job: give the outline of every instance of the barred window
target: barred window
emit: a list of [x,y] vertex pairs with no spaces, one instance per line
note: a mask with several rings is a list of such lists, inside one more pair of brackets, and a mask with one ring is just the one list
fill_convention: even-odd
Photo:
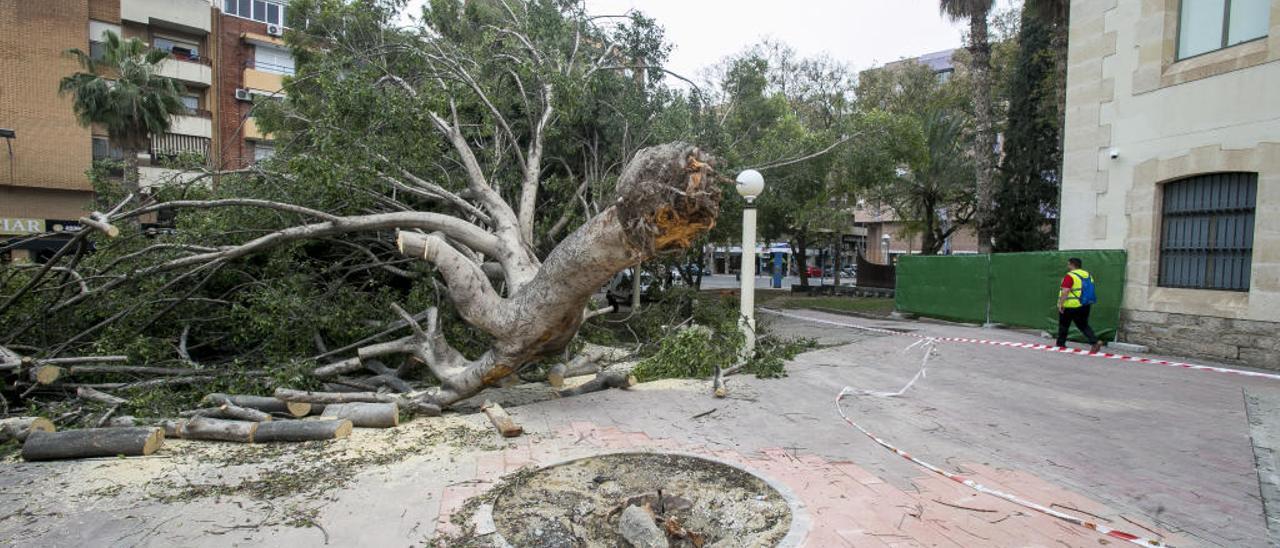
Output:
[[1163,184],[1163,207],[1158,285],[1166,287],[1249,291],[1257,184],[1257,173],[1216,173],[1191,177]]

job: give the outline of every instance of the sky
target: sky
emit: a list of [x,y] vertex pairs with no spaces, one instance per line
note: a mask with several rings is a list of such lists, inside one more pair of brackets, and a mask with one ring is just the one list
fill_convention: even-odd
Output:
[[[703,69],[766,38],[773,38],[789,44],[804,56],[826,53],[860,70],[894,61],[961,46],[967,23],[951,23],[938,13],[938,0],[586,0],[587,9],[594,15],[614,15],[636,9],[655,19],[665,28],[668,41],[674,45],[668,65],[670,70],[696,80]],[[411,0],[408,13],[417,14],[424,0]],[[1000,8],[1011,6],[1018,0],[997,0]]]

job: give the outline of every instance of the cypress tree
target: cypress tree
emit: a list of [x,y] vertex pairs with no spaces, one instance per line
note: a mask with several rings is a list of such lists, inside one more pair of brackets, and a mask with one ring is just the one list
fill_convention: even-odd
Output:
[[1056,223],[1062,154],[1061,147],[1061,115],[1056,96],[1059,74],[1052,38],[1052,25],[1027,10],[1023,13],[1019,38],[1018,55],[1012,76],[1008,82],[1010,102],[1002,161],[995,194],[996,203],[992,229],[995,240],[994,249],[998,252],[1029,251],[1051,249],[1056,246]]

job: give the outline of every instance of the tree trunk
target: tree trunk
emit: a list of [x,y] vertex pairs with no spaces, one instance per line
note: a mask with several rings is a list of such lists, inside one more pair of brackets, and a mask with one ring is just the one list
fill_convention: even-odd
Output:
[[195,417],[184,424],[180,430],[180,436],[185,439],[253,443],[254,435],[260,424],[270,424],[264,423],[226,420],[204,417]]
[[795,250],[797,255],[797,264],[801,287],[809,287],[807,267],[807,242],[806,231],[800,229],[795,236],[796,242]]
[[835,242],[833,248],[833,285],[837,288],[839,287],[841,282],[840,278],[841,272],[842,238],[842,233],[838,229],[835,233]]
[[413,396],[415,400],[441,408],[469,397],[507,377],[526,364],[549,357],[560,356],[581,327],[587,302],[617,271],[656,256],[686,249],[715,224],[721,194],[718,180],[702,151],[681,142],[642,149],[628,164],[618,180],[615,203],[571,233],[505,297],[497,295],[480,269],[445,241],[432,235],[419,256],[433,262],[449,286],[449,296],[465,321],[495,338],[491,349],[474,360],[467,359],[446,343],[433,313],[429,316],[426,328],[419,326],[412,337],[414,355],[426,363],[442,382],[440,387]]
[[974,85],[976,135],[974,141],[974,160],[976,175],[978,245],[980,253],[991,253],[990,225],[993,206],[995,146],[994,119],[991,92],[990,48],[988,35],[987,10],[970,18],[970,49],[973,61],[972,70]]
[[[140,172],[138,156],[141,150],[137,144],[127,141],[123,146],[123,157],[124,167],[122,177],[122,190],[127,194],[137,195],[140,188]],[[131,222],[137,224],[136,219]]]

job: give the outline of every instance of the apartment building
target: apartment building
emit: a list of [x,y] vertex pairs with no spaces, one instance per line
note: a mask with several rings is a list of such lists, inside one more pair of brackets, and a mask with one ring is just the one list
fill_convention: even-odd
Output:
[[1280,362],[1280,216],[1262,213],[1280,206],[1280,70],[1280,0],[1074,0],[1071,9],[1060,243],[1063,249],[1125,249],[1128,254],[1120,337],[1164,351],[1276,368]]
[[10,247],[1,258],[8,260],[36,260],[60,246],[59,237],[31,239],[32,234],[78,230],[76,219],[92,208],[93,194],[87,173],[95,159],[121,158],[121,150],[110,142],[102,128],[82,128],[72,113],[71,98],[57,95],[59,80],[81,68],[63,53],[72,47],[99,53],[104,32],[112,31],[126,38],[136,38],[170,53],[160,72],[182,83],[187,112],[175,117],[167,134],[155,136],[139,160],[143,187],[172,183],[187,177],[172,164],[178,158],[202,158],[209,169],[236,169],[273,154],[272,140],[258,129],[252,117],[254,100],[282,97],[283,77],[293,73],[293,59],[281,39],[288,17],[285,0],[59,0],[55,2],[0,0],[0,50],[7,53],[0,61],[0,131],[0,206],[0,247]]

